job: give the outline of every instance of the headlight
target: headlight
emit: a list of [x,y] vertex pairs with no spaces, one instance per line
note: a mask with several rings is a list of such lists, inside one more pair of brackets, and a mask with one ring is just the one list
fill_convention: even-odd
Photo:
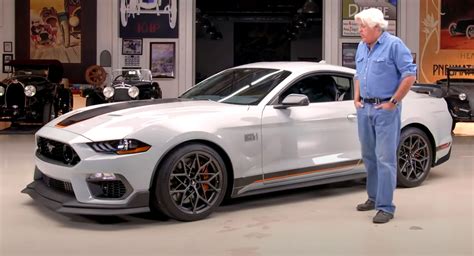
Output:
[[0,86],[0,97],[4,95],[5,93],[5,88],[2,86]]
[[139,94],[139,89],[135,86],[133,86],[129,88],[128,91],[128,95],[132,98],[136,98]]
[[36,93],[36,87],[32,85],[28,85],[24,88],[24,92],[27,97],[33,97]]
[[465,101],[467,99],[467,95],[464,93],[460,93],[459,96],[458,96],[461,101]]
[[103,89],[103,93],[106,99],[107,97],[107,99],[113,97],[114,93],[114,88],[109,86],[108,86]]
[[124,139],[120,140],[107,141],[87,143],[94,151],[101,153],[113,153],[121,155],[125,154],[129,154],[145,152],[149,150],[151,146],[138,140],[132,139]]

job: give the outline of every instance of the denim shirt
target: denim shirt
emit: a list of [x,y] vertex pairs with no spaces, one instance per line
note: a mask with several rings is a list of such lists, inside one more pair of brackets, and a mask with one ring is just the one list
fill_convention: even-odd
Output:
[[368,45],[362,41],[359,43],[356,54],[356,72],[355,79],[359,80],[360,90],[360,96],[364,98],[390,98],[395,93],[403,79],[408,76],[416,76],[416,66],[413,61],[410,51],[398,37],[392,35],[387,32],[383,32],[371,50]]

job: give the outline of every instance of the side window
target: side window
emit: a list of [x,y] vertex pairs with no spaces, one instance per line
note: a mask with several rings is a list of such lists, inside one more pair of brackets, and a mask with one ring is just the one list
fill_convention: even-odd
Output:
[[336,83],[336,87],[338,91],[339,95],[338,97],[338,101],[352,100],[353,98],[353,79],[348,77],[337,76],[333,76],[333,78]]
[[315,75],[308,77],[304,78],[298,81],[289,88],[282,94],[280,98],[280,102],[288,95],[293,93],[306,95],[311,103],[326,102],[338,101],[340,95],[337,86],[337,84],[332,75]]

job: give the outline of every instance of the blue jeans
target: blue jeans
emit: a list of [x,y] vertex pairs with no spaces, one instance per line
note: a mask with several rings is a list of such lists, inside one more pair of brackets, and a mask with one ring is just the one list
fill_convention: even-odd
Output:
[[367,172],[367,182],[366,186],[369,200],[375,202],[375,209],[394,214],[395,210],[395,206],[393,203],[393,194],[396,187],[397,177],[397,151],[400,135],[401,117],[400,119],[401,107],[399,104],[394,110],[375,109],[375,104],[364,103],[364,107],[357,109],[358,130],[359,138],[361,145],[362,156]]

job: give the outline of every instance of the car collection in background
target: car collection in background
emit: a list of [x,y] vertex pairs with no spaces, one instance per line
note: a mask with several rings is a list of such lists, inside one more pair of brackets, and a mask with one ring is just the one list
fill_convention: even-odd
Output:
[[0,121],[4,121],[11,122],[13,126],[23,124],[45,124],[59,115],[69,112],[73,106],[73,99],[71,90],[60,83],[63,75],[63,68],[61,63],[56,60],[12,60],[9,64],[12,68],[12,72],[0,84]]
[[162,98],[162,92],[160,87],[157,82],[152,80],[152,75],[150,70],[146,69],[117,69],[112,71],[111,77],[112,81],[104,87],[98,86],[91,88],[86,88],[81,92],[82,96],[86,97],[86,106],[94,105],[103,103],[123,101],[149,99],[158,99]]
[[[357,132],[356,112],[353,103],[353,69],[321,63],[303,62],[262,62],[230,68],[210,77],[191,88],[177,99],[133,101],[99,105],[78,109],[57,118],[44,126],[35,134],[36,144],[34,180],[23,191],[47,206],[64,213],[114,215],[153,211],[181,221],[201,220],[211,214],[226,196],[237,197],[366,177],[366,172],[362,162]],[[398,152],[398,166],[397,181],[399,186],[413,187],[420,185],[427,177],[431,168],[448,160],[451,153],[451,118],[445,99],[411,91],[403,101],[401,134]],[[128,81],[121,73],[123,81],[116,81],[122,88]]]
[[452,130],[454,130],[457,122],[474,122],[474,68],[452,67],[447,69],[447,78],[439,80],[434,84],[416,84],[413,86],[413,90],[418,92],[425,93],[438,97],[442,97],[447,101],[448,108],[453,120],[452,125]]

